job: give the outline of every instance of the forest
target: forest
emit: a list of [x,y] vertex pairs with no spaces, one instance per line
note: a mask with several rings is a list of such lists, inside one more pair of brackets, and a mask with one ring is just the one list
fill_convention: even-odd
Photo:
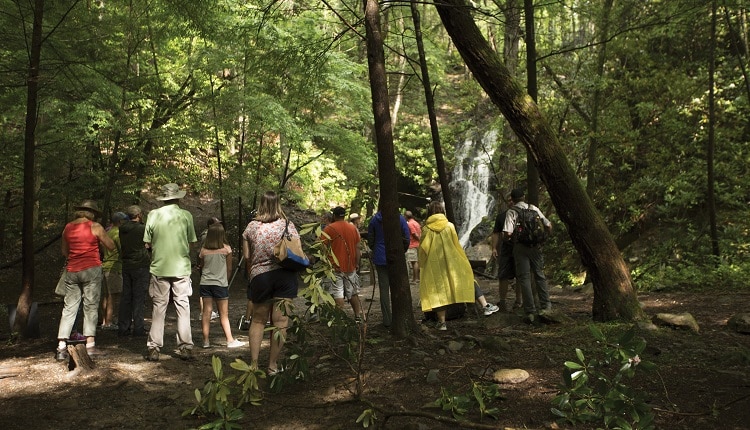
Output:
[[[412,210],[420,221],[430,198],[444,198],[449,218],[466,233],[468,250],[488,243],[495,215],[507,207],[509,190],[521,186],[556,226],[545,248],[547,279],[565,289],[592,283],[594,292],[586,318],[598,322],[644,320],[637,296],[656,292],[719,295],[745,294],[750,273],[748,168],[750,132],[750,4],[745,0],[436,0],[432,1],[158,0],[103,1],[0,0],[0,111],[0,192],[0,267],[4,301],[18,305],[15,331],[23,331],[32,302],[38,301],[50,268],[44,253],[58,249],[60,234],[77,202],[94,198],[103,210],[105,226],[111,214],[133,203],[151,207],[150,196],[168,181],[180,184],[198,202],[218,202],[212,214],[225,221],[235,251],[249,214],[265,190],[280,191],[287,207],[307,212],[311,219],[339,204],[368,218],[381,209],[388,229],[397,232],[398,212]],[[394,313],[409,316],[394,321],[393,335],[401,339],[417,332],[409,299],[401,310],[395,302],[409,294],[406,264],[388,267],[394,281]]]

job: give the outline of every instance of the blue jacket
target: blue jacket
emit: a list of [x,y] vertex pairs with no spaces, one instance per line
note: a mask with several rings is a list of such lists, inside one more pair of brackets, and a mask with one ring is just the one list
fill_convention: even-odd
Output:
[[[386,266],[386,256],[382,214],[379,210],[369,222],[368,229],[368,245],[373,251],[373,264],[380,266]],[[404,217],[400,215],[400,221],[403,238],[402,241],[407,244],[404,248],[404,253],[408,245],[410,234],[409,227]]]

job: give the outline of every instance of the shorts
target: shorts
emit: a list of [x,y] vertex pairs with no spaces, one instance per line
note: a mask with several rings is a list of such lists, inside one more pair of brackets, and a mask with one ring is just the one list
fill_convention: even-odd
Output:
[[418,252],[416,247],[414,248],[409,248],[405,254],[407,263],[408,262],[417,262],[418,260]]
[[248,286],[247,293],[247,298],[254,303],[263,303],[271,300],[275,298],[287,298],[292,299],[297,297],[298,293],[298,276],[297,272],[282,269],[278,269],[262,273],[253,277]]
[[122,292],[123,282],[122,273],[115,272],[109,271],[105,271],[102,284],[102,294],[118,294]]
[[224,286],[210,285],[200,285],[200,297],[205,298],[211,298],[220,300],[223,299],[228,299],[228,287]]
[[497,259],[498,269],[498,280],[507,280],[515,278],[515,264],[513,256],[513,245],[509,243],[503,242],[500,246],[500,252]]
[[332,296],[335,299],[347,298],[345,300],[349,300],[354,296],[359,294],[360,286],[360,280],[358,274],[355,272],[346,273],[340,272],[335,272],[335,279],[333,280],[327,278],[323,280],[323,285]]

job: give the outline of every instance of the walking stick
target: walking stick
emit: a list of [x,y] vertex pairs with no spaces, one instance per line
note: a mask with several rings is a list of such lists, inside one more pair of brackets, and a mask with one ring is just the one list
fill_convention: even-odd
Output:
[[231,288],[231,287],[236,276],[241,267],[244,260],[244,254],[239,261],[232,276],[230,281],[229,282],[228,289]]

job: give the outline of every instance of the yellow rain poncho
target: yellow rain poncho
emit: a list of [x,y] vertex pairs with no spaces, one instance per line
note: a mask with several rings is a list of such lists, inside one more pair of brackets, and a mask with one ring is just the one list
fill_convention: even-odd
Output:
[[445,215],[438,213],[429,217],[423,229],[418,254],[420,273],[420,295],[422,310],[428,311],[455,303],[474,303],[474,278],[472,268],[459,241],[454,225],[448,221]]

